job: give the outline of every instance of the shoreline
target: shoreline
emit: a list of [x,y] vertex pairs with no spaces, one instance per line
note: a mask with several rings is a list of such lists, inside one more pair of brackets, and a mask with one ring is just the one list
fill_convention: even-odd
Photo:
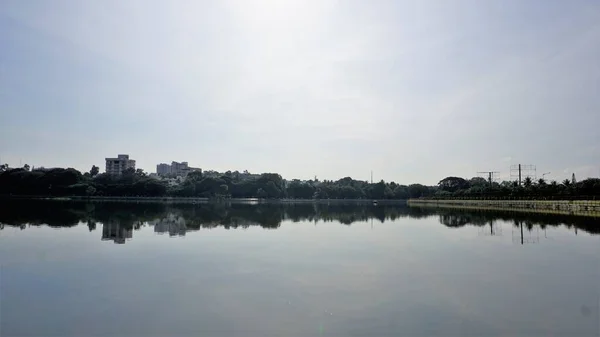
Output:
[[142,202],[153,203],[189,203],[194,204],[217,203],[246,203],[250,204],[269,203],[287,203],[291,204],[298,203],[343,203],[366,204],[374,204],[375,201],[377,205],[398,205],[407,206],[407,200],[393,199],[378,200],[366,199],[270,199],[248,198],[216,198],[194,197],[129,197],[95,196],[67,196],[61,197],[39,196],[0,196],[0,200],[8,200],[15,201],[20,200],[24,201],[28,200],[33,201],[80,201],[87,202],[127,202],[138,203]]
[[540,200],[455,200],[410,199],[406,202],[410,206],[435,207],[443,208],[493,210],[517,212],[530,213],[537,213],[561,215],[570,215],[592,217],[600,217],[600,201],[596,200],[558,200],[554,201]]

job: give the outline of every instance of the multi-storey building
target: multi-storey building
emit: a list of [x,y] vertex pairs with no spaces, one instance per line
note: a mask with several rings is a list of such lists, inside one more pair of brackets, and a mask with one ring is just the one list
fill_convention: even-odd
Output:
[[176,176],[183,176],[187,174],[189,170],[188,162],[183,162],[179,163],[174,161],[171,164],[171,173]]
[[185,177],[189,172],[201,170],[197,168],[189,167],[188,162],[179,162],[173,161],[170,165],[165,163],[158,164],[156,167],[156,171],[157,175],[162,176]]
[[112,175],[120,175],[125,170],[129,168],[135,169],[135,160],[129,159],[129,155],[124,154],[120,154],[115,158],[105,158],[106,164],[106,173]]
[[171,173],[171,167],[170,165],[165,163],[161,163],[156,166],[156,172],[159,176],[163,176],[168,175]]

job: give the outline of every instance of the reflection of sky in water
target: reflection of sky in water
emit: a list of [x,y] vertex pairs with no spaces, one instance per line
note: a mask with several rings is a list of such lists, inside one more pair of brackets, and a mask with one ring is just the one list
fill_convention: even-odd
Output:
[[356,222],[349,226],[330,223],[285,222],[276,230],[264,230],[259,227],[233,230],[218,228],[187,233],[185,237],[172,238],[156,234],[151,226],[133,232],[133,239],[121,246],[101,240],[102,223],[91,233],[85,225],[59,230],[44,227],[23,229],[5,227],[0,233],[0,303],[1,335],[122,336],[142,335],[169,336],[317,336],[344,335],[366,336],[433,335],[454,336],[527,335],[596,336],[599,332],[598,314],[600,237],[559,227],[524,233],[539,236],[539,243],[521,245],[514,242],[512,236],[520,233],[511,224],[499,222],[501,235],[482,235],[479,227],[450,228],[440,225],[437,216],[419,220],[406,218],[382,223]]

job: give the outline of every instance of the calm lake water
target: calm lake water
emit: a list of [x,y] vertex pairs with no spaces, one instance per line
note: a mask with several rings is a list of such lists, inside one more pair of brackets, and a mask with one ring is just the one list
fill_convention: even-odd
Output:
[[592,218],[451,210],[384,205],[375,206],[306,204],[288,205],[169,205],[102,203],[93,204],[49,202],[3,203],[0,207],[0,336],[590,336],[600,335],[600,220]]

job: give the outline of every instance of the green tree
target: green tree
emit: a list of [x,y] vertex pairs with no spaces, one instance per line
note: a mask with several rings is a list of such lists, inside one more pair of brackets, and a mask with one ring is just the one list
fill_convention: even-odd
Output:
[[532,179],[530,177],[526,177],[523,181],[523,183],[524,187],[529,189],[530,188],[532,187],[533,183]]
[[264,190],[270,198],[277,198],[281,196],[281,191],[277,186],[274,181],[270,180],[271,181],[268,181],[264,188]]
[[87,187],[86,191],[86,195],[91,196],[95,194],[96,192],[96,188],[90,185],[90,186]]
[[430,191],[428,187],[420,184],[412,184],[407,187],[409,198],[416,198],[427,197],[430,195]]
[[386,185],[385,183],[382,179],[381,181],[377,183],[370,186],[370,197],[373,199],[382,199],[385,197],[385,193]]
[[256,193],[257,197],[259,198],[263,198],[263,199],[268,197],[268,194],[261,188],[259,188]]
[[477,187],[484,188],[488,186],[489,186],[489,182],[485,179],[481,177],[474,177],[469,180],[469,185],[472,187]]
[[407,186],[399,185],[394,189],[394,198],[397,199],[409,199],[410,197]]
[[438,185],[441,190],[449,192],[454,192],[461,189],[465,189],[469,187],[469,183],[464,179],[459,177],[454,177],[450,176],[452,177],[447,177],[438,182]]
[[219,189],[220,195],[227,195],[228,193],[228,185],[224,184],[220,185],[220,191]]
[[90,171],[90,173],[89,171],[91,177],[94,177],[99,174],[99,167],[98,167],[94,165],[93,165]]
[[26,164],[23,166],[24,171],[25,170],[26,171],[30,171],[30,165]]
[[186,176],[186,180],[195,181],[199,181],[203,179],[203,174],[202,170],[196,170],[198,171],[193,171],[188,173]]

